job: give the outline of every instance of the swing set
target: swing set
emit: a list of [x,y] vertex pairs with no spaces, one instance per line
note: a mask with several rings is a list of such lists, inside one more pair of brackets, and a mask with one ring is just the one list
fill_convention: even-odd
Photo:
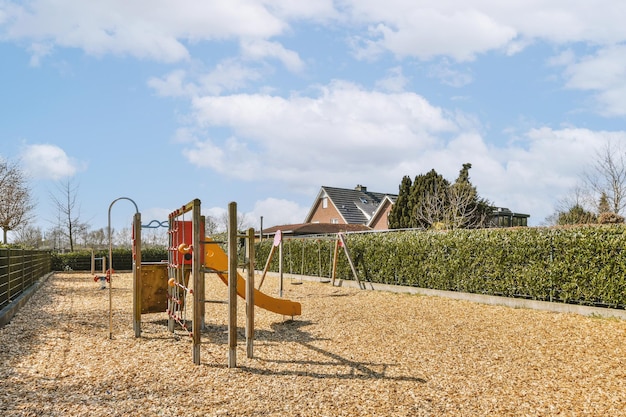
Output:
[[[355,281],[361,290],[366,288],[359,278],[358,274],[344,235],[343,233],[338,233],[334,238],[330,237],[324,238],[316,237],[318,245],[318,271],[321,282],[335,284],[337,270],[338,256],[342,249],[347,259]],[[299,277],[294,280],[294,266],[291,243],[295,238],[284,238],[280,229],[275,233],[273,244],[267,259],[259,284],[258,289],[260,290],[269,269],[275,253],[278,249],[279,257],[279,296],[282,296],[283,289],[284,259],[284,241],[286,241],[286,249],[289,266],[289,272],[292,285],[298,285],[302,284],[302,278],[305,274],[304,268],[305,262],[305,245],[301,244],[302,250],[301,257],[300,272]],[[330,257],[332,260],[330,263],[329,278],[322,278],[322,255],[321,244],[322,240],[334,240],[334,250],[331,245]],[[310,238],[296,238],[299,239],[312,239]]]

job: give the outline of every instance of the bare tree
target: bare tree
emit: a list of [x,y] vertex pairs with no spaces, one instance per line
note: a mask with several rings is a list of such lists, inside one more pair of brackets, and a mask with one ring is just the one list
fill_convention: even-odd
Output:
[[59,213],[58,217],[59,221],[58,226],[68,240],[70,251],[74,251],[74,246],[77,236],[88,227],[80,221],[80,210],[77,204],[77,200],[78,186],[73,184],[69,179],[65,182],[59,183],[57,187],[60,195],[59,197],[51,194],[53,202]]
[[63,250],[67,247],[67,243],[64,234],[61,229],[57,226],[53,226],[53,227],[46,231],[44,239],[44,246],[52,249],[55,251]]
[[141,238],[142,240],[142,245],[147,248],[168,247],[168,236],[167,229],[163,228],[148,228],[150,229],[143,229]]
[[104,228],[99,228],[101,229],[89,231],[87,235],[87,244],[95,249],[99,249],[106,248],[106,243],[108,242],[108,238]]
[[205,215],[205,232],[206,236],[210,236],[218,232],[218,224],[216,220],[213,216],[209,215]]
[[616,214],[621,214],[626,206],[626,155],[622,148],[609,141],[603,149],[597,152],[595,161],[590,172],[584,173],[584,183],[596,197],[593,201],[600,202],[600,196],[605,195],[611,211]]
[[418,219],[418,223],[427,225],[430,227],[441,229],[477,228],[486,227],[488,220],[488,215],[481,205],[477,203],[476,197],[471,188],[458,184],[453,184],[442,191],[437,193],[430,193],[424,196],[419,202],[416,208],[415,213]]
[[39,248],[42,244],[43,240],[43,235],[41,229],[31,226],[26,225],[22,225],[14,230],[16,234],[14,241],[18,244],[24,247],[35,248],[35,249]]
[[[249,223],[247,219],[245,214],[239,212],[237,215],[237,230],[242,231],[248,228]],[[226,212],[222,214],[221,219],[221,224],[223,228],[224,231],[228,230],[229,219],[228,218],[228,213]]]
[[132,231],[130,227],[125,227],[120,230],[116,231],[112,230],[112,237],[113,243],[116,247],[123,248],[130,248],[132,241]]
[[7,233],[28,222],[28,214],[33,210],[34,206],[31,199],[31,192],[24,175],[17,165],[0,159],[0,226],[3,230],[3,243],[7,244]]

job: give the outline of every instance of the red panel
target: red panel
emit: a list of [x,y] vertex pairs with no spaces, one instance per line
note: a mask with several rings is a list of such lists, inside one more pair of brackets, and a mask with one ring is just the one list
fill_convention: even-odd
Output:
[[[178,251],[178,247],[183,243],[189,246],[191,246],[193,242],[193,221],[174,221],[173,227],[172,244],[175,251],[175,260],[178,265],[191,265],[192,259],[191,254],[184,254]],[[200,240],[201,242],[205,240],[204,233],[204,225],[200,224]],[[204,259],[204,251],[200,248],[194,248],[194,251],[199,250],[201,258],[200,262],[203,263]]]

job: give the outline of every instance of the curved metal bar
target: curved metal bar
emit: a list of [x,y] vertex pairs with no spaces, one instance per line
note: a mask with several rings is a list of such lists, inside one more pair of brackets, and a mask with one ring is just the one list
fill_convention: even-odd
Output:
[[112,249],[111,226],[111,210],[113,206],[117,201],[122,200],[127,200],[133,203],[137,215],[139,212],[138,207],[136,203],[131,199],[127,197],[121,197],[114,200],[110,205],[108,211],[108,228],[109,250],[109,268],[107,274],[109,277],[109,338],[112,339],[112,274],[113,270],[112,261]]
[[141,225],[142,228],[154,228],[165,227],[165,228],[169,227],[169,222],[168,220],[162,221],[155,220],[151,220],[147,225]]

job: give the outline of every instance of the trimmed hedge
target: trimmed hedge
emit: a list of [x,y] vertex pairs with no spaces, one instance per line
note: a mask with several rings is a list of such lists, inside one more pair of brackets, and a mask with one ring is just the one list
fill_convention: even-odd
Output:
[[[62,271],[66,270],[77,271],[91,271],[91,251],[84,250],[67,253],[56,253],[52,254],[52,269],[55,271]],[[113,260],[113,270],[132,270],[132,249],[116,249],[112,250]],[[163,260],[167,260],[168,255],[166,248],[150,248],[146,249],[142,249],[142,262],[158,262]],[[96,258],[105,257],[107,258],[106,266],[108,269],[109,261],[109,251],[105,249],[93,252]],[[99,260],[96,266],[96,270],[101,271]]]
[[[459,230],[443,232],[427,231],[403,231],[346,235],[347,243],[361,279],[372,282],[512,297],[622,308],[626,307],[626,227],[621,225],[605,226],[584,226],[564,228],[530,228]],[[284,239],[284,272],[330,277],[334,241],[309,238]],[[340,251],[337,269],[337,278],[353,279],[345,254]],[[272,242],[268,240],[256,245],[257,265],[264,267]],[[271,263],[271,270],[278,271],[278,255]]]

